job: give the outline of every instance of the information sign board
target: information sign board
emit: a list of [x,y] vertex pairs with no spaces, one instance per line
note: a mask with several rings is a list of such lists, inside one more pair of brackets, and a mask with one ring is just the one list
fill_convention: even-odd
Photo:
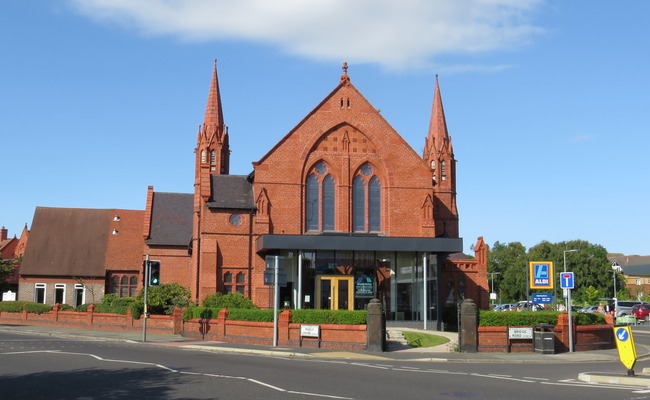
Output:
[[509,327],[508,330],[508,338],[511,339],[532,339],[533,337],[533,328],[531,327]]

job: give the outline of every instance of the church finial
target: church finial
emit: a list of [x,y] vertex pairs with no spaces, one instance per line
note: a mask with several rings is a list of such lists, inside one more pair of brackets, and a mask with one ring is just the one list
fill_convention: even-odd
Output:
[[347,72],[348,70],[348,64],[347,62],[343,62],[343,66],[342,67],[343,73],[341,77],[341,83],[349,83],[350,81],[350,77],[349,77]]

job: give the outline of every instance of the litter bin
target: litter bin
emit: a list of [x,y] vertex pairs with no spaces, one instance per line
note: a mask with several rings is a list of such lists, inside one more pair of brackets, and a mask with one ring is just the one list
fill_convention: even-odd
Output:
[[534,326],[534,332],[533,336],[534,346],[534,350],[536,353],[549,354],[555,354],[555,342],[554,325],[548,324],[539,324]]

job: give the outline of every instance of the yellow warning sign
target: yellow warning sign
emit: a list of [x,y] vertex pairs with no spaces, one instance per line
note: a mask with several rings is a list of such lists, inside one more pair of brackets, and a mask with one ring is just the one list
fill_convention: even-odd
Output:
[[627,326],[614,326],[614,333],[620,360],[627,369],[632,370],[637,360],[637,355],[633,338],[631,327]]

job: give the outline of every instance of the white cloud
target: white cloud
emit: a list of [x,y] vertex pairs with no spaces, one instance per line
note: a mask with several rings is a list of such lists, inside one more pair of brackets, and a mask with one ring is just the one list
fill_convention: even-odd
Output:
[[527,43],[543,30],[530,23],[543,0],[286,0],[68,0],[79,12],[97,20],[121,24],[149,35],[167,35],[189,40],[216,40],[241,39],[275,45],[290,53],[316,59],[339,61],[343,59],[357,63],[376,63],[392,68],[433,63],[435,57],[444,54],[464,54],[511,48]]

